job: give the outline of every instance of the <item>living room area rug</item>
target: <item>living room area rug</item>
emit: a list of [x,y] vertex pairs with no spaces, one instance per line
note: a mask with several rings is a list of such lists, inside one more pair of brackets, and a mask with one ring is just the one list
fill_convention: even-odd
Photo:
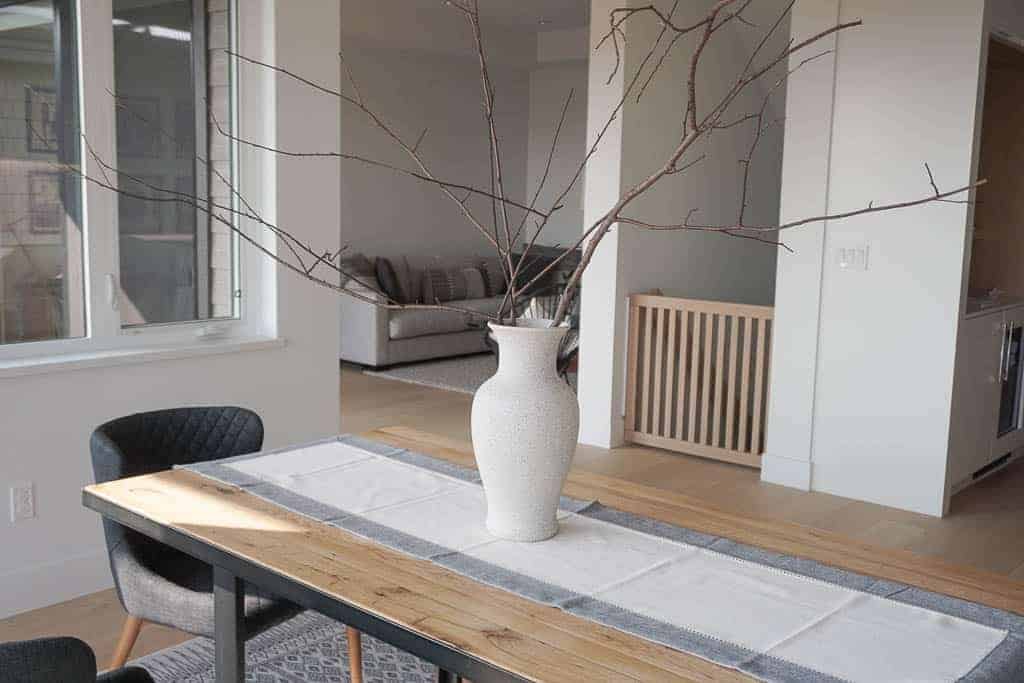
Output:
[[[249,640],[246,646],[246,681],[258,681],[262,683],[289,683],[304,682],[333,683],[350,681],[345,626],[315,612],[305,612]],[[145,668],[157,683],[206,683],[215,681],[213,640],[206,638],[197,638],[138,659],[132,664]],[[364,634],[362,641],[364,681],[368,683],[424,683],[436,681],[437,667]]]
[[472,394],[497,371],[497,360],[491,352],[466,356],[402,365],[383,370],[363,370],[367,375],[468,394]]
[[[397,366],[384,370],[364,369],[362,373],[371,376],[472,395],[488,379],[497,372],[497,359],[491,352]],[[576,373],[569,373],[570,386],[576,389]]]

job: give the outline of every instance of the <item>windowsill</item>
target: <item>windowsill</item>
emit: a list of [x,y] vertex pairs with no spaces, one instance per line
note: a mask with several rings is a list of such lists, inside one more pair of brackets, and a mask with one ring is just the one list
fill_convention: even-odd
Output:
[[255,337],[243,339],[225,339],[213,341],[196,341],[190,343],[142,348],[62,354],[58,354],[42,357],[18,359],[0,362],[0,380],[7,378],[94,368],[143,363],[240,352],[280,349],[286,346],[286,340],[282,338]]

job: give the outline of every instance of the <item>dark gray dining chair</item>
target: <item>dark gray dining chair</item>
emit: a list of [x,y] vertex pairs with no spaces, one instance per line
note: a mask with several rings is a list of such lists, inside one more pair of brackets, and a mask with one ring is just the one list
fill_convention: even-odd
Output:
[[147,670],[137,667],[119,668],[97,676],[96,658],[91,648],[84,642],[76,638],[66,637],[53,637],[22,641],[0,643],[0,683],[154,683]]
[[[189,407],[145,412],[113,420],[102,425],[93,432],[90,443],[94,475],[97,483],[167,470],[176,465],[210,461],[259,451],[262,447],[264,430],[260,417],[252,411],[237,407]],[[194,635],[214,637],[213,569],[205,563],[114,522],[104,519],[104,530],[111,569],[118,596],[128,616],[111,664],[112,668],[121,667],[128,658],[143,625],[148,622],[169,626]],[[258,587],[246,585],[244,604],[246,635],[250,637],[300,612],[299,607],[263,592]]]

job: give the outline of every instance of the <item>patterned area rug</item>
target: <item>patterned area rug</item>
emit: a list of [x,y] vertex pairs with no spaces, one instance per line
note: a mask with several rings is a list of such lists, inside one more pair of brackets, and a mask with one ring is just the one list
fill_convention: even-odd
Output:
[[[246,681],[257,683],[329,683],[350,681],[345,626],[314,612],[306,612],[250,640],[246,648]],[[215,681],[213,640],[197,638],[171,648],[140,658],[133,663],[148,670],[157,683],[205,683]],[[436,681],[437,669],[432,665],[364,634],[362,641],[364,680],[368,683],[424,683]]]
[[493,354],[486,353],[469,356],[417,363],[394,367],[384,371],[364,370],[365,374],[415,384],[468,394],[472,394],[488,379],[496,372],[497,364]]

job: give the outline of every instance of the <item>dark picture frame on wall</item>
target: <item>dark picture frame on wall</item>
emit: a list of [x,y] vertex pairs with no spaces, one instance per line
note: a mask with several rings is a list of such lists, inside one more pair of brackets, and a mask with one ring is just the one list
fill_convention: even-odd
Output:
[[26,148],[29,153],[57,153],[59,146],[57,123],[57,96],[54,87],[31,84],[25,84],[25,94]]

